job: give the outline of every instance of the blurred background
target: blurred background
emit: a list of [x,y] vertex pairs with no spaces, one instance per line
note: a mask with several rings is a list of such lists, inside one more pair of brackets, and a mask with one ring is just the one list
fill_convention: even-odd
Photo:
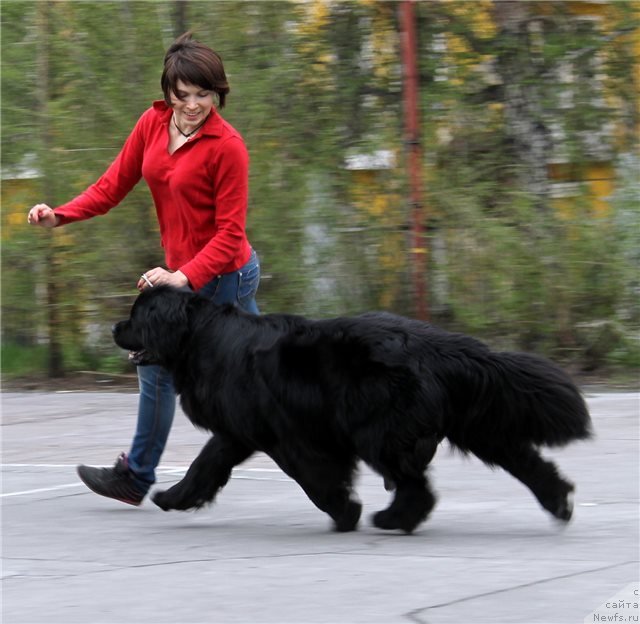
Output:
[[163,263],[151,197],[144,182],[107,216],[51,231],[26,226],[27,210],[35,203],[61,204],[81,192],[107,168],[142,112],[162,96],[159,83],[164,53],[175,37],[188,30],[222,55],[232,91],[222,115],[243,134],[251,156],[249,235],[262,260],[263,279],[257,296],[262,312],[290,312],[320,317],[382,309],[423,318],[451,330],[472,333],[497,348],[524,349],[552,357],[577,374],[637,376],[640,366],[640,161],[638,149],[640,60],[639,3],[611,1],[458,1],[384,2],[373,1],[22,1],[2,0],[2,371],[4,380],[36,375],[59,377],[79,371],[133,372],[111,340],[110,325],[128,313],[140,272]]

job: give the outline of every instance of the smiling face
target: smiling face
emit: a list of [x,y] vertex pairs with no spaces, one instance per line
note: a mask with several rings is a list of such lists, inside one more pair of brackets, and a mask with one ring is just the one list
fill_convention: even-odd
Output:
[[181,79],[176,82],[176,89],[170,93],[170,103],[175,115],[175,120],[182,132],[187,133],[192,131],[204,122],[214,106],[215,100],[215,96],[214,92],[203,88],[197,85],[184,83]]
[[190,32],[184,34],[172,44],[165,57],[163,72],[161,78],[161,85],[165,101],[172,109],[181,99],[181,92],[188,93],[186,87],[194,87],[197,95],[199,91],[208,91],[217,98],[217,108],[223,109],[226,97],[230,90],[226,77],[221,57],[209,47],[192,39]]

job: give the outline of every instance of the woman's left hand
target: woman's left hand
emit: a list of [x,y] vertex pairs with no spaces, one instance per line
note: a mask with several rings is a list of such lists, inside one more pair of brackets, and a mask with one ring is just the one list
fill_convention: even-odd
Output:
[[137,288],[141,291],[147,288],[163,285],[179,288],[188,286],[188,278],[180,271],[170,272],[160,267],[156,267],[148,271],[141,276],[137,284]]

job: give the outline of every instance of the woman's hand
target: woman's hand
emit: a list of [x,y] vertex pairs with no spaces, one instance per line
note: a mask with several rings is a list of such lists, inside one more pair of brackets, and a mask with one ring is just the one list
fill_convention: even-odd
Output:
[[139,291],[156,286],[165,285],[181,288],[189,284],[187,277],[180,271],[171,272],[159,267],[157,267],[148,271],[141,276],[137,284],[137,287]]
[[38,204],[31,208],[28,214],[28,223],[32,225],[38,225],[47,228],[52,228],[57,226],[59,222],[59,217],[56,216],[52,208],[45,204]]

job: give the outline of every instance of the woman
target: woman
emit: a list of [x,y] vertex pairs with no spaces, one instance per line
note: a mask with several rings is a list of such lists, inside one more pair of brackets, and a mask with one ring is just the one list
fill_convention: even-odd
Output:
[[[45,204],[37,204],[28,213],[29,224],[51,228],[103,214],[121,202],[142,177],[147,182],[155,204],[167,269],[160,267],[147,268],[136,284],[139,290],[160,285],[191,288],[219,303],[233,303],[251,313],[258,313],[255,297],[260,275],[259,260],[248,242],[245,228],[248,197],[248,155],[242,136],[218,114],[217,108],[223,108],[229,88],[221,58],[210,48],[194,40],[188,32],[176,40],[166,53],[161,81],[165,101],[157,101],[141,116],[116,159],[101,178],[72,201],[53,209]],[[77,467],[80,478],[93,492],[138,506],[155,480],[155,471],[167,441],[175,410],[175,394],[169,374],[158,365],[138,366],[140,393],[137,426],[130,452],[119,456],[113,468]]]

